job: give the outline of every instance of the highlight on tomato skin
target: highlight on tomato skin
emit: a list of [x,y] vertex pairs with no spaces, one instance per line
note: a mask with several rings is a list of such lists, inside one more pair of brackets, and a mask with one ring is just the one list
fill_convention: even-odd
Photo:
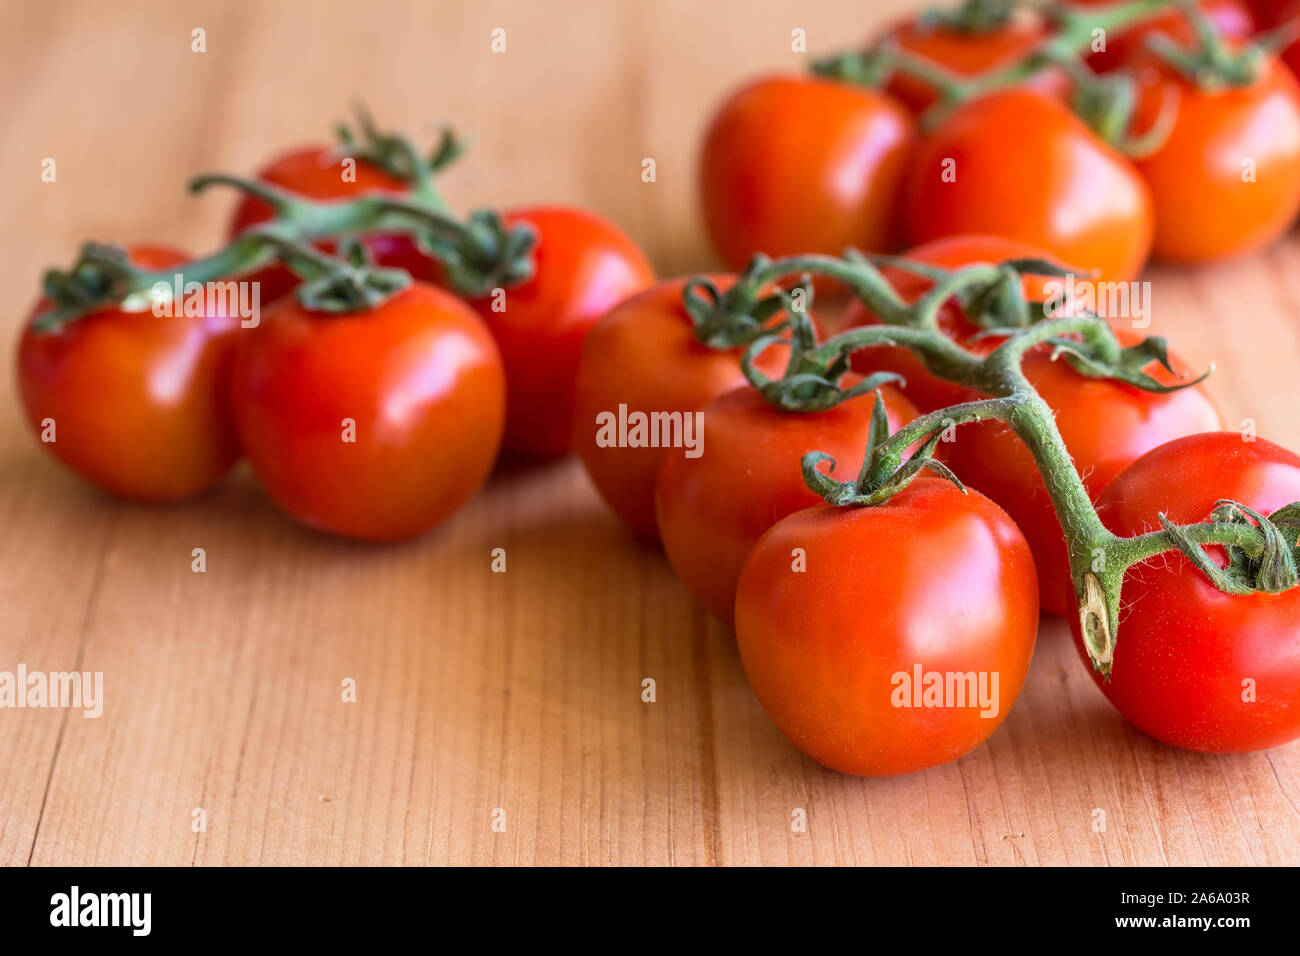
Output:
[[898,192],[917,134],[912,116],[890,96],[873,90],[814,77],[777,75],[758,78],[730,96],[712,117],[702,144],[699,171],[699,192],[706,231],[725,266],[738,270],[757,252],[774,256],[812,252],[838,254],[850,246],[866,252],[889,252],[899,246]]
[[433,286],[416,282],[375,309],[343,314],[314,312],[291,297],[279,300],[242,339],[235,363],[232,392],[236,424],[247,456],[266,491],[285,512],[309,527],[360,540],[389,541],[415,537],[438,525],[467,501],[485,481],[497,458],[504,427],[505,378],[496,344],[478,316],[463,301]]
[[[779,731],[804,754],[831,770],[873,778],[909,773],[957,759],[987,739],[1005,719],[1027,675],[1038,627],[1037,580],[1028,545],[1007,514],[974,490],[966,495],[945,479],[921,477],[883,504],[864,508],[818,505],[781,519],[760,538],[743,566],[736,594],[736,635],[742,663],[756,698]],[[933,694],[935,679],[941,687],[960,684],[961,698]]]
[[[1212,753],[1239,753],[1279,746],[1300,736],[1300,588],[1278,593],[1224,594],[1181,554],[1173,551],[1130,569],[1125,577],[1122,608],[1109,681],[1093,675],[1100,689],[1127,720],[1147,734],[1173,747]],[[1160,514],[1179,524],[1206,521],[1219,499],[1231,499],[1267,515],[1300,498],[1300,456],[1260,437],[1248,442],[1241,432],[1210,432],[1180,438],[1153,449],[1112,478],[1097,498],[1097,512],[1112,533],[1129,536],[1160,529]],[[1091,670],[1075,619],[1070,622],[1079,652]],[[1225,563],[1221,548],[1206,548],[1219,566]]]
[[[115,497],[149,503],[170,503],[194,497],[213,489],[241,455],[227,399],[231,364],[240,327],[240,317],[209,310],[203,315],[156,315],[152,309],[129,312],[110,307],[78,317],[54,332],[38,332],[28,324],[22,331],[16,354],[16,378],[26,417],[43,448],[80,476]],[[138,245],[128,250],[130,262],[141,268],[164,269],[186,262],[188,256],[167,247]],[[33,317],[46,309],[44,300],[33,309]]]

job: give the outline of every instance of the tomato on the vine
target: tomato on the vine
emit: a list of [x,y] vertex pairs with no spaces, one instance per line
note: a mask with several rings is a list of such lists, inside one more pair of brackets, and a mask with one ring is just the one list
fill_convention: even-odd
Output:
[[[257,179],[310,199],[325,201],[353,201],[366,193],[408,194],[408,184],[363,158],[352,158],[334,146],[307,146],[288,151],[274,158],[255,175]],[[366,236],[364,242],[370,255],[378,265],[406,269],[416,280],[433,281],[438,275],[437,264],[418,249],[413,239],[404,235],[375,234]],[[298,284],[298,278],[288,269],[279,264],[266,267],[246,278],[259,281],[261,302],[268,302],[285,294]],[[232,219],[230,234],[232,238],[249,228],[272,218],[274,212],[269,205],[255,196],[247,195],[242,198]],[[337,244],[328,239],[316,242],[317,247],[332,254]]]
[[1087,270],[1098,269],[1105,280],[1129,280],[1141,270],[1150,250],[1153,227],[1151,194],[1140,176],[1123,156],[1106,144],[1062,104],[1027,90],[1009,89],[986,95],[956,107],[916,150],[904,188],[904,221],[908,243],[915,244],[954,234],[994,234],[1046,249],[1055,259]]
[[1208,89],[1199,86],[1154,57],[1142,57],[1132,63],[1141,81],[1135,129],[1150,129],[1170,101],[1174,119],[1167,137],[1155,151],[1134,161],[1151,190],[1155,211],[1154,256],[1170,262],[1193,263],[1245,254],[1269,244],[1287,230],[1300,210],[1300,83],[1275,57],[1261,53],[1257,78],[1250,85]]
[[[134,313],[107,307],[72,320],[58,330],[46,333],[25,326],[17,349],[17,381],[28,421],[47,449],[83,478],[118,497],[151,502],[166,502],[192,497],[214,486],[240,455],[226,394],[239,317],[207,311],[202,316],[156,315],[152,309]],[[128,252],[132,264],[145,269],[165,269],[186,262],[186,255],[162,247],[138,246]]]
[[[1127,720],[1152,737],[1177,747],[1214,753],[1247,752],[1280,745],[1300,737],[1300,587],[1277,594],[1232,595],[1221,592],[1179,552],[1167,552],[1130,569],[1122,584],[1120,617],[1108,681],[1096,674],[1099,687]],[[1112,532],[1127,537],[1159,530],[1161,513],[1177,525],[1207,521],[1219,498],[1234,500],[1266,515],[1300,498],[1300,456],[1263,439],[1246,441],[1241,433],[1221,432],[1189,436],[1160,446],[1130,464],[1105,486],[1097,500],[1098,515]],[[1220,547],[1205,548],[1212,559],[1222,567],[1227,559]],[[1077,647],[1088,662],[1076,619],[1072,621]]]
[[497,342],[507,376],[507,418],[504,448],[509,452],[532,457],[554,457],[571,451],[575,378],[583,340],[594,324],[617,303],[654,282],[654,271],[638,245],[608,221],[579,209],[552,206],[513,210],[504,217],[508,227],[529,223],[538,231],[538,243],[534,250],[535,272],[530,280],[469,302],[486,322]]
[[[629,442],[609,442],[601,423],[613,415],[623,431],[633,415],[661,415],[660,421],[683,421],[682,414],[699,410],[717,395],[747,383],[738,363],[743,349],[714,350],[698,342],[681,299],[686,279],[664,280],[624,301],[593,327],[583,344],[576,380],[572,442],[593,482],[608,506],[640,537],[654,541],[658,536],[654,507],[654,487],[660,465],[669,449],[662,446]],[[789,355],[784,347],[772,347],[760,355],[755,365],[770,375],[779,375]],[[722,291],[731,285],[734,276],[707,276]]]
[[[915,353],[903,346],[879,345],[857,351],[852,358],[853,368],[863,374],[880,371],[894,372],[905,378],[901,389],[920,411],[930,411],[978,398],[978,394],[965,386],[949,382],[931,373]],[[903,256],[912,261],[950,268],[980,264],[989,265],[1017,259],[1053,260],[1045,250],[1013,240],[990,235],[955,235],[934,240],[906,252]],[[986,354],[1000,342],[1000,338],[980,335],[981,330],[965,316],[956,300],[948,300],[938,314],[939,330],[964,347],[979,354]],[[932,287],[932,281],[906,269],[890,266],[881,271],[904,302],[913,303]],[[1025,275],[1021,286],[1028,302],[1050,302],[1056,294],[1045,277]],[[854,300],[845,313],[845,327],[877,325],[880,319],[860,300]]]
[[838,255],[850,245],[864,251],[888,251],[897,245],[897,193],[915,140],[915,122],[904,108],[887,95],[864,88],[812,77],[774,76],[755,80],[735,94],[715,113],[703,142],[699,180],[705,227],[726,266],[739,270],[755,252],[775,257],[798,253],[820,252]]
[[[807,451],[823,451],[836,460],[839,473],[856,472],[870,431],[875,392],[860,395],[821,412],[782,411],[770,405],[755,388],[746,386],[724,393],[702,409],[703,433],[697,458],[673,450],[660,467],[655,492],[655,514],[665,554],[684,586],[726,627],[732,628],[736,585],[746,556],[763,532],[780,518],[818,503],[821,498],[804,484],[800,460]],[[916,408],[895,388],[887,384],[878,390],[884,402],[891,432],[916,417]],[[848,388],[859,379],[847,375],[841,384]]]
[[307,309],[293,297],[282,298],[245,337],[236,358],[231,395],[239,434],[249,461],[272,498],[288,513],[308,526],[348,537],[372,540],[393,540],[417,536],[445,519],[477,491],[495,463],[504,424],[505,380],[497,348],[483,322],[464,302],[433,286],[417,282],[371,310],[336,315]]
[[[924,59],[958,77],[969,78],[1010,66],[1027,56],[1047,37],[1048,32],[1042,18],[1012,18],[988,29],[966,30],[913,17],[888,29],[877,42],[893,43],[905,54]],[[884,89],[919,115],[937,102],[938,96],[932,86],[900,70],[891,77]],[[1025,80],[1024,87],[1055,98],[1065,98],[1072,87],[1066,74],[1058,68],[1048,67],[1036,72]]]
[[[1122,68],[1131,57],[1146,49],[1152,37],[1162,35],[1182,46],[1189,47],[1196,41],[1196,33],[1186,13],[1175,8],[1154,16],[1148,17],[1123,30],[1113,31],[1106,38],[1105,48],[1089,52],[1087,60],[1094,69],[1104,72]],[[1198,0],[1198,6],[1221,36],[1230,39],[1246,39],[1255,30],[1255,18],[1247,4],[1241,0]],[[1113,5],[1117,0],[1073,0],[1084,7]]]
[[[1087,377],[1073,370],[1064,358],[1053,359],[1048,351],[1040,349],[1028,354],[1021,365],[1026,377],[1056,414],[1056,425],[1089,494],[1094,497],[1115,474],[1142,454],[1175,438],[1222,427],[1218,410],[1200,384],[1164,394],[1148,392],[1115,380]],[[1049,612],[1076,617],[1077,599],[1070,571],[1065,540],[1044,482],[1030,452],[1007,425],[990,421],[960,427],[953,442],[946,443],[948,463],[962,480],[999,503],[1016,522],[1028,541],[1037,564],[1042,608]],[[1173,376],[1154,361],[1144,370],[1164,385],[1185,381],[1188,367],[1177,355],[1170,354]],[[1128,347],[1140,341],[1140,336],[1126,330],[1115,331],[1121,345]]]
[[1039,623],[1034,563],[1023,537],[1003,510],[974,490],[965,494],[943,479],[921,477],[883,504],[864,508],[817,505],[784,518],[762,536],[744,564],[735,598],[736,635],[742,662],[757,699],[780,731],[802,752],[830,769],[867,776],[888,776],[921,770],[962,756],[990,736],[1011,709],[1027,672]]

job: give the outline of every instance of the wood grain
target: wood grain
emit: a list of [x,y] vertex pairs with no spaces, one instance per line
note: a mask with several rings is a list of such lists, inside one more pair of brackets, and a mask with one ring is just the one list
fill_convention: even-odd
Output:
[[[1058,620],[1045,622],[1028,686],[992,741],[956,763],[907,778],[867,782],[823,771],[780,739],[748,690],[731,639],[692,604],[659,555],[632,543],[603,509],[574,462],[498,474],[484,493],[437,533],[403,547],[362,547],[306,532],[275,512],[243,467],[210,498],[171,510],[118,505],[71,478],[43,455],[20,421],[5,362],[0,438],[0,669],[104,671],[106,706],[99,720],[64,710],[0,710],[0,862],[7,864],[1156,864],[1300,864],[1300,745],[1239,757],[1202,756],[1164,748],[1126,725],[1093,687]],[[249,170],[277,148],[321,138],[353,98],[363,96],[383,123],[427,132],[444,119],[473,134],[474,150],[444,184],[460,207],[542,200],[581,203],[616,219],[644,243],[665,275],[709,266],[692,198],[694,150],[711,104],[748,74],[807,65],[790,47],[791,29],[805,28],[815,54],[849,43],[909,4],[898,2],[449,2],[7,3],[0,8],[0,115],[5,322],[11,342],[44,266],[70,262],[81,239],[170,241],[198,251],[220,242],[230,197],[187,198],[182,183],[203,169]],[[1230,425],[1252,417],[1263,435],[1300,447],[1296,361],[1300,348],[1300,244],[1294,236],[1262,257],[1198,272],[1153,271],[1155,324],[1194,363],[1217,362],[1212,389]],[[507,28],[507,54],[489,53],[489,30]],[[490,573],[491,548],[507,548],[508,573]],[[57,158],[58,183],[40,183],[40,161]],[[190,53],[192,28],[207,30],[208,52]],[[191,572],[191,548],[207,549],[208,572]],[[640,182],[640,161],[656,158],[658,182]],[[642,678],[657,680],[658,702],[641,703]],[[794,809],[807,811],[807,833],[791,832]],[[207,813],[206,832],[192,832],[193,809]],[[341,700],[346,678],[357,682],[356,703]]]

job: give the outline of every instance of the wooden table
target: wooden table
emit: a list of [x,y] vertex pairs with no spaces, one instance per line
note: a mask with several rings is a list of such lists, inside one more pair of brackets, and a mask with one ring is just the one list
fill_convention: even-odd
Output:
[[[1015,709],[993,739],[960,762],[897,780],[863,781],[824,771],[783,742],[749,692],[731,638],[694,606],[658,554],[635,545],[604,510],[575,462],[503,474],[440,531],[401,547],[366,547],[308,533],[277,513],[242,467],[210,498],[177,508],[139,508],[109,501],[51,463],[21,423],[6,361],[0,428],[0,669],[103,671],[106,704],[99,720],[61,709],[0,711],[0,862],[9,864],[642,863],[1113,864],[1300,863],[1300,745],[1233,758],[1188,754],[1159,745],[1126,725],[1093,686],[1059,621],[1045,621],[1031,675]],[[8,3],[0,10],[0,101],[4,316],[11,342],[45,265],[70,263],[80,239],[161,240],[200,250],[220,242],[231,198],[188,199],[182,183],[203,169],[249,170],[278,148],[322,138],[354,97],[364,97],[382,123],[428,133],[443,119],[473,134],[474,150],[443,183],[459,206],[540,200],[578,202],[613,217],[644,243],[665,275],[709,265],[692,198],[695,149],[709,109],[730,86],[763,69],[803,69],[807,58],[790,51],[791,30],[805,28],[814,54],[843,46],[906,3],[725,2],[227,3]],[[1268,254],[1215,269],[1155,273],[1154,326],[1195,363],[1218,362],[1211,386],[1230,426],[1253,417],[1261,434],[1299,448],[1300,241],[1294,236]],[[507,548],[508,573],[490,574],[490,551]],[[489,52],[491,28],[507,29],[507,53]],[[57,159],[57,183],[40,182],[42,158]],[[642,158],[657,159],[657,183],[640,182]],[[642,678],[657,680],[658,702],[641,703]],[[192,548],[207,549],[207,573],[191,571]],[[193,28],[206,29],[206,53],[190,52]],[[807,811],[807,833],[791,832],[795,809]],[[347,679],[356,681],[356,702],[341,699]]]

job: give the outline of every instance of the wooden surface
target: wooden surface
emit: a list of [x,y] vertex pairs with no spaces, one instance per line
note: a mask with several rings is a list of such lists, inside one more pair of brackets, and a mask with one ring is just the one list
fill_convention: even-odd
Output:
[[[1233,758],[1169,750],[1125,725],[1092,685],[1059,622],[1045,624],[1028,686],[994,738],[958,763],[897,780],[863,781],[825,772],[781,740],[748,691],[731,638],[691,603],[658,554],[636,547],[602,508],[575,462],[497,476],[477,500],[428,538],[400,547],[362,547],[306,532],[275,512],[242,466],[212,497],[174,509],[118,505],[76,481],[45,456],[20,422],[7,360],[0,399],[0,669],[103,671],[106,703],[99,720],[64,710],[0,710],[0,862],[11,864],[658,863],[1103,864],[1300,863],[1300,745]],[[694,209],[692,162],[706,112],[732,84],[763,69],[805,66],[789,49],[791,29],[806,28],[814,54],[856,39],[905,3],[698,2],[254,3],[9,3],[0,8],[0,210],[5,331],[10,343],[44,266],[70,262],[81,239],[170,241],[198,251],[220,242],[229,197],[187,198],[184,179],[208,168],[247,171],[280,147],[321,139],[352,99],[363,96],[383,123],[422,132],[447,119],[474,135],[474,150],[443,185],[457,205],[571,200],[612,216],[643,242],[665,274],[709,266]],[[1195,363],[1218,362],[1211,387],[1230,425],[1254,417],[1262,435],[1299,448],[1300,241],[1294,236],[1263,257],[1201,272],[1155,272],[1154,326]],[[507,28],[507,53],[489,53],[489,30]],[[492,548],[507,548],[508,573],[489,573]],[[58,183],[40,183],[40,161],[57,158]],[[192,28],[207,29],[208,53],[189,52]],[[640,182],[640,161],[657,159],[658,182]],[[658,702],[641,703],[642,678],[657,680]],[[193,547],[207,549],[208,572],[191,572]],[[342,702],[341,681],[356,680],[357,702]],[[790,830],[795,809],[807,811],[807,833]],[[206,811],[207,832],[192,832],[193,809]]]

